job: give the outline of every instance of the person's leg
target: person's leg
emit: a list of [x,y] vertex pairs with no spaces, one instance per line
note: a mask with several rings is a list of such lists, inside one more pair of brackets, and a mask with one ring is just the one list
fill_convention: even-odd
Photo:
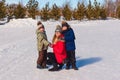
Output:
[[43,56],[43,54],[44,56],[43,51],[39,51],[37,62],[37,68],[42,68]]
[[54,52],[48,52],[47,55],[47,63],[45,64],[50,65],[52,65],[53,57],[52,59],[53,53]]
[[57,63],[54,53],[50,52],[47,54],[47,55],[49,62],[53,64],[53,63]]
[[44,50],[43,52],[43,56],[42,67],[45,68],[46,68],[47,56],[47,50]]
[[71,51],[67,51],[67,60],[66,58],[67,62],[66,65],[66,69],[70,69],[70,55],[71,57],[70,52]]
[[74,70],[78,70],[78,68],[76,66],[76,60],[75,55],[75,51],[70,51],[71,56],[70,57],[70,61],[72,65],[72,67]]
[[48,70],[50,71],[58,71],[58,66],[54,53],[48,53],[48,57],[50,62],[51,62],[53,66],[54,67]]

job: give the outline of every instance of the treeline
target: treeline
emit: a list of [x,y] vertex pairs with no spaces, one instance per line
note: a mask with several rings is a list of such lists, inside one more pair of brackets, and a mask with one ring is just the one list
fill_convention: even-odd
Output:
[[58,20],[62,17],[60,16],[64,17],[65,20],[81,20],[86,19],[91,20],[102,19],[106,19],[108,17],[112,17],[119,18],[120,20],[120,0],[112,1],[114,0],[105,0],[103,4],[98,3],[97,0],[94,0],[94,3],[92,4],[91,0],[89,0],[88,4],[84,4],[86,3],[83,1],[79,1],[76,8],[72,9],[69,2],[67,2],[61,7],[60,7],[55,4],[50,8],[48,3],[41,9],[38,8],[39,2],[36,0],[29,0],[27,4],[25,6],[20,2],[17,4],[9,4],[9,5],[5,3],[5,0],[1,0],[0,3],[0,19],[1,19],[7,16],[10,18],[15,17],[16,19],[19,18],[31,17],[31,18],[35,19],[36,16],[40,16],[42,20],[46,21],[47,20],[53,19],[54,20]]

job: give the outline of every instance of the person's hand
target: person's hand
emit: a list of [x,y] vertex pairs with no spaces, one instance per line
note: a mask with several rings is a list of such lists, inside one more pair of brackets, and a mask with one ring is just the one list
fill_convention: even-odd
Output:
[[50,43],[49,46],[50,47],[52,48],[53,46],[54,45]]

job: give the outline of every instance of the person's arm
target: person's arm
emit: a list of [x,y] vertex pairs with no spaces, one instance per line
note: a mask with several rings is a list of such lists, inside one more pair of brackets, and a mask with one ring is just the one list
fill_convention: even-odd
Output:
[[51,43],[42,37],[44,36],[41,36],[39,33],[38,36],[39,41],[42,41],[44,44],[45,45],[47,46]]
[[71,41],[75,40],[75,36],[73,30],[72,30],[66,35],[65,36],[65,41]]
[[39,41],[42,41],[43,39],[43,35],[42,37],[40,33],[39,32],[37,36],[39,37],[37,37]]
[[49,46],[50,42],[45,39],[43,39],[43,41],[44,45]]

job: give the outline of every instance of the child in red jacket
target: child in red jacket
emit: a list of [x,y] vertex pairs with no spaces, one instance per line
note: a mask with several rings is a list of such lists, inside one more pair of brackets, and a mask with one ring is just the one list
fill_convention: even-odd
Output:
[[[62,28],[58,25],[55,31],[55,34],[53,38],[52,44],[53,52],[55,56],[57,64],[55,63],[53,63],[53,68],[51,69],[48,70],[50,71],[56,71],[60,69],[62,69],[62,67],[67,55],[66,54],[65,44],[64,37],[61,33],[62,32]],[[58,66],[59,63],[59,68]]]

